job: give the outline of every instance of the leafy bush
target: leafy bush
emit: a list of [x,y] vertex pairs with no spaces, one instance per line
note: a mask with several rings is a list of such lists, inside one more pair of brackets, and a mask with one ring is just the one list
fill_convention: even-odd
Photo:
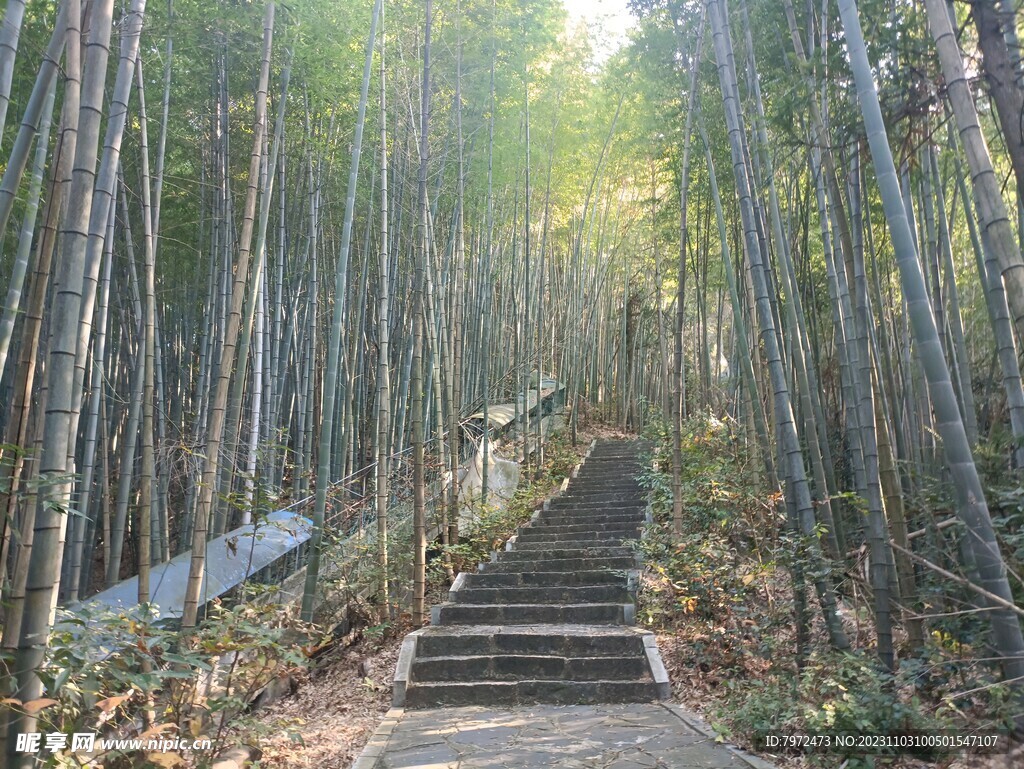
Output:
[[[726,682],[726,702],[714,712],[713,728],[726,737],[745,736],[755,744],[768,734],[877,735],[935,731],[951,725],[943,719],[927,713],[916,696],[905,694],[910,689],[905,674],[893,675],[880,669],[876,662],[861,654],[825,652],[811,656],[798,675],[791,671],[757,680]],[[871,765],[863,750],[852,748],[847,752],[833,746],[828,751],[808,750],[809,758],[813,763],[835,765],[847,760],[847,767]]]
[[[17,712],[37,712],[40,733],[98,732],[102,737],[130,737],[143,733],[171,738],[175,733],[213,739],[214,750],[219,748],[227,722],[246,712],[255,696],[270,682],[303,669],[318,637],[316,628],[298,620],[294,609],[269,604],[244,603],[229,609],[214,604],[187,644],[176,627],[155,621],[151,606],[144,605],[117,611],[85,605],[72,614],[61,612],[51,636],[43,671],[44,699],[28,703],[6,700],[6,706]],[[137,754],[104,755],[104,766],[143,766],[145,760]],[[67,749],[46,758],[55,765],[79,766]],[[10,660],[0,660],[9,671]]]
[[656,526],[652,527],[640,546],[648,566],[648,575],[641,596],[640,618],[650,624],[670,625],[684,615],[694,615],[705,620],[722,619],[744,603],[758,570],[741,557],[742,552],[776,526],[773,500],[764,501],[766,497],[746,468],[744,457],[737,449],[732,420],[720,420],[709,415],[698,415],[684,423],[681,488],[684,523],[682,536],[672,536],[673,483],[671,475],[672,437],[665,422],[654,422],[645,435],[655,443],[652,466],[641,476],[641,484],[647,489]]
[[[518,527],[527,523],[540,502],[552,492],[552,487],[560,484],[580,461],[580,452],[571,446],[568,437],[558,433],[551,436],[545,444],[544,462],[535,479],[523,479],[510,500],[502,507],[491,504],[478,506],[474,511],[474,526],[460,536],[458,544],[444,546],[441,552],[449,558],[455,571],[475,570],[477,564],[489,560],[491,552],[500,548],[515,532]],[[436,558],[432,565],[435,577],[439,579],[444,572],[445,558]]]
[[736,556],[720,528],[708,531],[689,531],[673,544],[663,529],[648,536],[640,545],[653,578],[646,583],[646,591],[671,594],[670,602],[654,600],[644,602],[642,617],[649,624],[655,623],[662,614],[660,624],[670,624],[673,617],[682,614],[695,614],[706,619],[721,617],[733,606],[744,602],[745,592],[752,579],[740,569]]

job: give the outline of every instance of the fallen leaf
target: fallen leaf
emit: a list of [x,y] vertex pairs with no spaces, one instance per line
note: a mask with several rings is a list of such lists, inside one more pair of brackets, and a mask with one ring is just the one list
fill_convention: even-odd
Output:
[[52,705],[58,704],[57,700],[46,698],[41,698],[23,703],[22,707],[27,714],[34,714]]
[[133,692],[129,692],[128,694],[113,696],[97,702],[96,706],[106,713],[110,712],[127,700],[131,698]]
[[147,761],[162,767],[168,767],[169,769],[180,766],[186,766],[186,763],[182,757],[176,753],[166,752],[151,752],[146,754]]
[[139,735],[139,739],[142,740],[148,739],[159,735],[165,732],[176,728],[176,724],[170,723],[163,723],[155,726],[151,728]]

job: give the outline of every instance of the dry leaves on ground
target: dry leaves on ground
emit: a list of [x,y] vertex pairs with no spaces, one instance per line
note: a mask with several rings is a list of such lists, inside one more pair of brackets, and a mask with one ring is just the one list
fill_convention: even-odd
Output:
[[347,649],[328,653],[295,695],[272,704],[258,716],[259,723],[270,733],[259,740],[263,752],[261,766],[277,769],[348,769],[391,705],[391,685],[404,630],[394,634],[372,651],[368,650],[369,642],[363,641]]

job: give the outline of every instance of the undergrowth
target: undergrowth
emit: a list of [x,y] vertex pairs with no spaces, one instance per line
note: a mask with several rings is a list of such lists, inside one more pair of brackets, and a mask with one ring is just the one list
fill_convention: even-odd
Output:
[[[638,621],[658,632],[676,697],[702,711],[720,737],[762,751],[766,734],[884,734],[1005,727],[1013,714],[1004,691],[963,661],[963,648],[953,650],[949,637],[936,632],[919,655],[905,658],[894,674],[881,668],[868,643],[850,653],[831,650],[820,624],[813,624],[809,647],[798,659],[793,618],[793,589],[784,565],[792,560],[792,540],[785,535],[785,509],[780,496],[765,488],[733,422],[701,414],[684,422],[683,437],[681,534],[673,535],[672,438],[665,423],[656,423],[646,434],[654,446],[651,467],[642,480],[650,495],[655,524],[641,544],[647,566],[639,594]],[[886,754],[865,755],[862,749],[833,747],[826,751],[808,749],[805,758],[811,765],[825,767],[874,766]],[[953,688],[981,687],[979,698],[958,698],[950,695]],[[813,594],[807,594],[809,610],[815,607]],[[937,759],[935,754],[925,753],[918,758]],[[947,677],[962,674],[955,685]]]
[[543,464],[534,478],[522,476],[512,497],[506,501],[495,500],[487,503],[474,505],[472,512],[472,524],[461,535],[458,543],[441,545],[431,563],[430,576],[435,584],[447,585],[448,576],[445,564],[450,560],[453,572],[475,571],[477,564],[488,561],[492,551],[501,549],[509,538],[516,533],[517,528],[527,523],[540,503],[553,493],[581,459],[581,450],[572,446],[568,436],[556,432],[545,443]]
[[[229,609],[214,601],[198,628],[186,638],[177,627],[158,620],[150,605],[143,605],[117,611],[84,603],[73,613],[60,611],[49,641],[43,675],[46,697],[28,702],[8,698],[2,702],[11,713],[32,713],[38,718],[36,733],[64,735],[59,748],[43,754],[43,765],[77,767],[93,759],[106,767],[124,767],[206,765],[229,740],[226,727],[246,717],[259,693],[275,680],[300,675],[321,638],[316,626],[300,621],[296,608],[242,601]],[[93,756],[83,754],[72,738],[79,733],[94,733],[100,738],[118,738],[209,740],[210,747],[188,754],[189,762],[177,753],[114,749]],[[0,660],[7,676],[11,659]]]

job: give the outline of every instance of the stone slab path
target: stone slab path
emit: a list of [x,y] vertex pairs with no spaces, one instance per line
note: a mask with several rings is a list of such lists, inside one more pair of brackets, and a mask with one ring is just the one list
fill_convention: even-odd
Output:
[[465,707],[422,710],[391,709],[352,769],[607,769],[771,769],[771,764],[715,741],[702,725],[676,706],[663,703],[638,703],[575,706],[539,705],[500,709]]
[[648,500],[637,479],[643,468],[640,441],[595,441],[557,494],[548,499],[489,562],[458,576],[449,592],[449,600],[433,607],[431,625],[408,634],[404,641],[393,684],[393,707],[410,708],[551,705],[653,702],[670,696],[670,685],[652,633],[634,627],[636,585],[641,564],[631,543],[642,535]]
[[560,491],[477,572],[461,574],[450,591],[448,601],[433,608],[431,626],[410,633],[404,640],[394,679],[393,706],[352,769],[699,769],[738,769],[770,766],[718,743],[697,721],[675,706],[658,701],[670,697],[670,685],[652,633],[633,627],[635,591],[641,563],[628,542],[639,537],[646,517],[646,497],[637,479],[642,469],[641,444],[633,441],[596,441]]

